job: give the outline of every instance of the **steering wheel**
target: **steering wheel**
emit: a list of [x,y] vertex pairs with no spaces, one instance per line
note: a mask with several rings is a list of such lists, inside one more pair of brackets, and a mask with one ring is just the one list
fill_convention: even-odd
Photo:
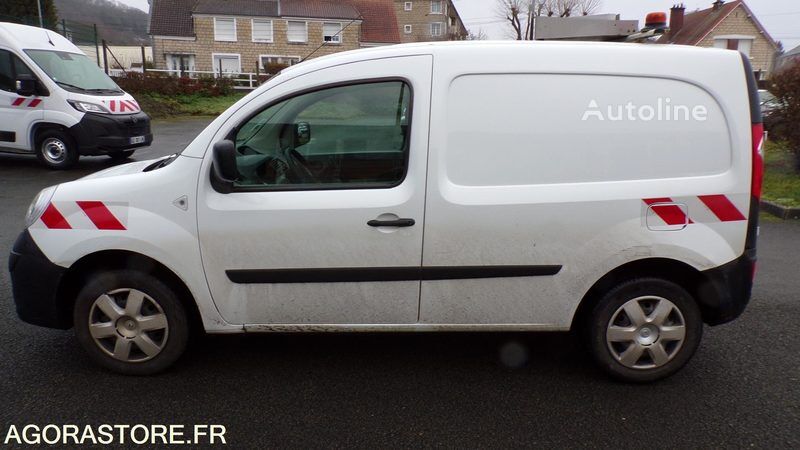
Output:
[[308,166],[308,162],[303,155],[293,148],[289,148],[285,153],[287,162],[300,183],[318,183],[318,179],[313,173]]

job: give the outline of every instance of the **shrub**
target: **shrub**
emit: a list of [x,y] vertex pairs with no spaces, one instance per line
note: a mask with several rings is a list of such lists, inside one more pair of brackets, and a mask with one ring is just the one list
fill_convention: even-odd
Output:
[[273,63],[269,63],[264,66],[264,68],[265,72],[270,75],[274,75],[279,73],[282,70],[288,67],[289,66],[285,64]]
[[132,95],[143,94],[155,94],[165,96],[190,95],[198,95],[212,97],[230,95],[233,91],[233,80],[226,78],[201,77],[195,78],[171,76],[163,73],[151,73],[146,74],[136,73],[129,73],[124,77],[114,79],[121,88]]
[[795,170],[800,174],[800,125],[800,78],[800,61],[789,66],[782,68],[772,76],[770,90],[775,96],[779,103],[778,108],[774,113],[775,117],[769,117],[775,124],[775,130],[778,134],[777,138],[785,139],[795,159]]

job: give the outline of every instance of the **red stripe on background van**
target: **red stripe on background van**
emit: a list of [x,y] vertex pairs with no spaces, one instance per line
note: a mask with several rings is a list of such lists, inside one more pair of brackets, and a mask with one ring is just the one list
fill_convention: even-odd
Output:
[[16,99],[12,102],[12,106],[17,106],[21,105],[24,101],[25,99],[21,97]]
[[98,201],[80,201],[76,202],[97,228],[101,230],[126,230],[125,226],[119,221],[103,203]]
[[39,99],[32,99],[27,106],[32,108],[38,106],[41,102],[43,100]]
[[71,227],[64,217],[56,208],[52,203],[50,203],[40,218],[47,228],[52,229],[71,229]]

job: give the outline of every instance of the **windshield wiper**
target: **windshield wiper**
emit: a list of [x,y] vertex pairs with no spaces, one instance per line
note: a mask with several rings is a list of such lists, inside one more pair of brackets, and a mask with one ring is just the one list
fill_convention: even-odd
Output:
[[98,88],[100,89],[84,89],[89,92],[102,93],[123,93],[123,91],[118,89],[106,88],[108,89],[102,88]]
[[74,85],[60,81],[56,81],[57,84],[61,86],[62,86],[79,90],[85,92],[89,91],[88,90],[84,88]]

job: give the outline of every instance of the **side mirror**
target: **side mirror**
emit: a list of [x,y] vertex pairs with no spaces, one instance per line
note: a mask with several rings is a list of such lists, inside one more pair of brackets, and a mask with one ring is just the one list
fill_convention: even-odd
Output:
[[311,141],[311,125],[307,122],[300,122],[294,124],[294,147],[296,148],[306,144]]
[[15,85],[16,93],[21,96],[26,96],[24,97],[32,96],[36,94],[36,78],[30,75],[25,74],[21,74],[16,77]]
[[214,144],[213,148],[212,183],[217,191],[224,193],[231,193],[233,184],[239,175],[236,163],[236,157],[235,144],[229,140],[224,140]]

